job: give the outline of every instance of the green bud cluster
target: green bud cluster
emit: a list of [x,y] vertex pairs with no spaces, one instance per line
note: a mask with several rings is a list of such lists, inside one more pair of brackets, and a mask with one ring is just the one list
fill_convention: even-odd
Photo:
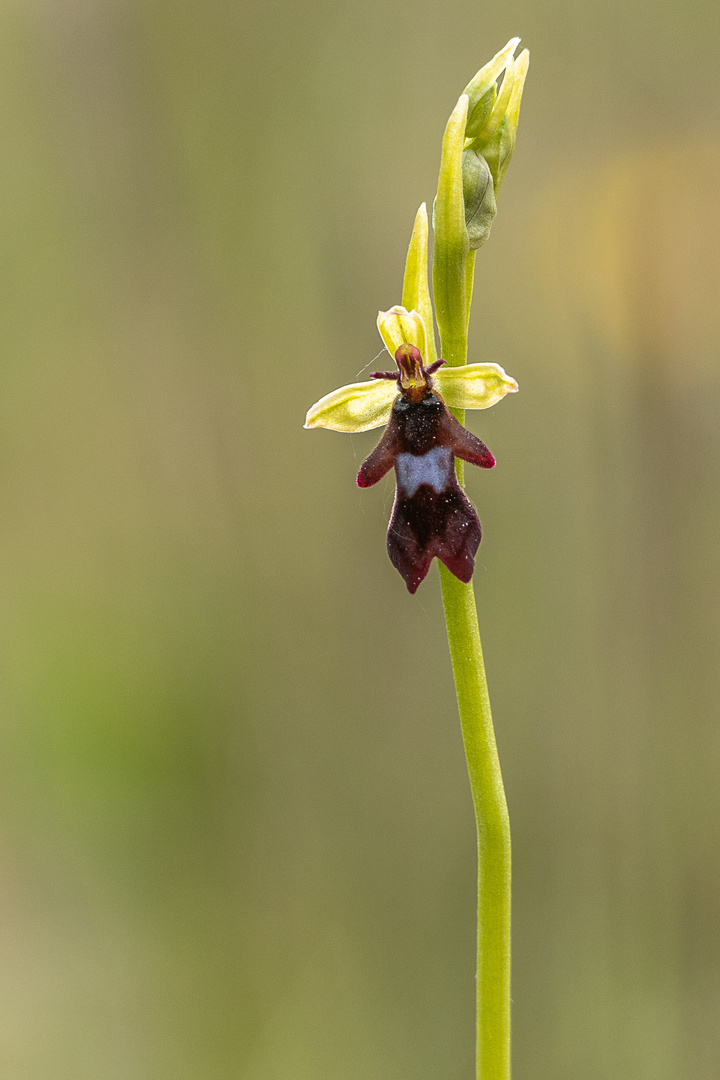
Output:
[[[465,143],[462,158],[462,172],[465,219],[470,251],[479,248],[488,237],[497,210],[496,197],[514,150],[521,98],[529,60],[529,53],[525,49],[516,60],[513,55],[519,39],[515,38],[478,72],[463,92],[468,98],[468,115],[465,130]],[[503,79],[499,92],[497,82],[501,75]]]

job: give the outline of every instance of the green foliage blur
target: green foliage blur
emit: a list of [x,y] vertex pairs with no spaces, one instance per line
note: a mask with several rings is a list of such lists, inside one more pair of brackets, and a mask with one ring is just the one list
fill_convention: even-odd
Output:
[[708,0],[392,3],[265,0],[7,0],[0,7],[0,583],[0,1073],[9,1080],[468,1080],[473,1062],[475,853],[472,816],[435,571],[412,599],[384,553],[392,484],[361,493],[353,475],[377,436],[302,430],[309,404],[377,363],[376,312],[400,301],[405,251],[418,204],[434,196],[443,126],[466,81],[516,32],[532,52],[516,150],[489,243],[479,252],[469,360],[500,362],[520,383],[520,394],[467,420],[499,458],[493,474],[467,473],[485,531],[474,578],[515,844],[514,1038],[517,1080],[716,1080],[720,1058],[720,423],[720,114],[717,75],[720,8]]

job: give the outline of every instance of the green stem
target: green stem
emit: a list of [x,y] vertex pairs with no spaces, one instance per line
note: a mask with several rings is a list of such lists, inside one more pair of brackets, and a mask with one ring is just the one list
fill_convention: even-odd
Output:
[[[477,823],[478,848],[477,1029],[477,1080],[510,1080],[510,995],[511,855],[509,822],[491,715],[474,594],[471,584],[463,584],[440,564],[444,611],[469,776]],[[450,366],[466,364],[468,320],[474,276],[475,252],[470,250],[465,221],[462,163],[469,98],[462,94],[448,121],[443,138],[435,213],[435,238],[433,272],[435,310],[441,341],[441,355]],[[463,483],[463,469],[458,461],[458,479]],[[464,422],[464,412],[453,410],[460,422]]]
[[511,848],[508,814],[492,721],[474,594],[471,584],[464,585],[440,564],[442,592],[449,645],[468,770],[477,823],[478,847],[477,1020],[477,1080],[510,1080]]
[[[476,1069],[477,1080],[510,1080],[511,882],[511,842],[509,820],[493,725],[481,644],[473,584],[463,584],[440,564],[441,584],[446,625],[469,777],[477,824],[478,848],[478,887]],[[467,354],[467,312],[470,306],[474,269],[474,251],[467,259],[463,284],[465,305],[456,304],[456,317],[447,320],[441,330],[441,355],[453,364],[464,364]],[[457,461],[459,482],[464,482],[462,463]],[[453,410],[460,421],[465,420],[463,411]]]

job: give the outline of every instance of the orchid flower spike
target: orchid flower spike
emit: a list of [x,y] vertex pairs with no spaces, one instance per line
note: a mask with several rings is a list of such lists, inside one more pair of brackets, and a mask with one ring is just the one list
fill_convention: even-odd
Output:
[[308,411],[305,428],[322,427],[343,431],[364,431],[387,424],[383,437],[357,473],[357,485],[362,488],[373,486],[394,467],[396,476],[395,499],[386,543],[391,562],[403,577],[410,592],[414,594],[436,556],[460,581],[469,582],[474,571],[474,559],[481,537],[481,526],[475,511],[458,482],[454,465],[455,457],[483,468],[493,468],[496,460],[485,445],[459,423],[447,408],[487,408],[518,387],[499,365],[485,363],[446,368],[444,359],[425,367],[419,347],[407,341],[408,335],[425,342],[425,327],[419,314],[398,307],[379,314],[378,323],[385,341],[395,343],[399,335],[407,336],[394,350],[398,372],[375,372],[372,381],[345,386],[321,399]]

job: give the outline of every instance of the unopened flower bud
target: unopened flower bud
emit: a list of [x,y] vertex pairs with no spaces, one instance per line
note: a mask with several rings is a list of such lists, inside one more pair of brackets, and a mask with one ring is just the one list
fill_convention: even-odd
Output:
[[478,72],[462,92],[469,97],[468,115],[465,133],[466,139],[473,139],[483,131],[489,121],[497,96],[496,81],[506,68],[521,38],[515,37],[487,64]]
[[496,196],[514,150],[522,94],[529,61],[529,54],[525,49],[516,60],[510,55],[507,59],[500,93],[492,104],[491,110],[482,128],[475,127],[471,136],[472,142],[467,144],[484,157],[489,167],[493,180]]
[[484,157],[474,149],[466,149],[462,156],[463,197],[465,206],[465,220],[470,250],[476,250],[487,240],[497,210],[493,178],[488,164]]

